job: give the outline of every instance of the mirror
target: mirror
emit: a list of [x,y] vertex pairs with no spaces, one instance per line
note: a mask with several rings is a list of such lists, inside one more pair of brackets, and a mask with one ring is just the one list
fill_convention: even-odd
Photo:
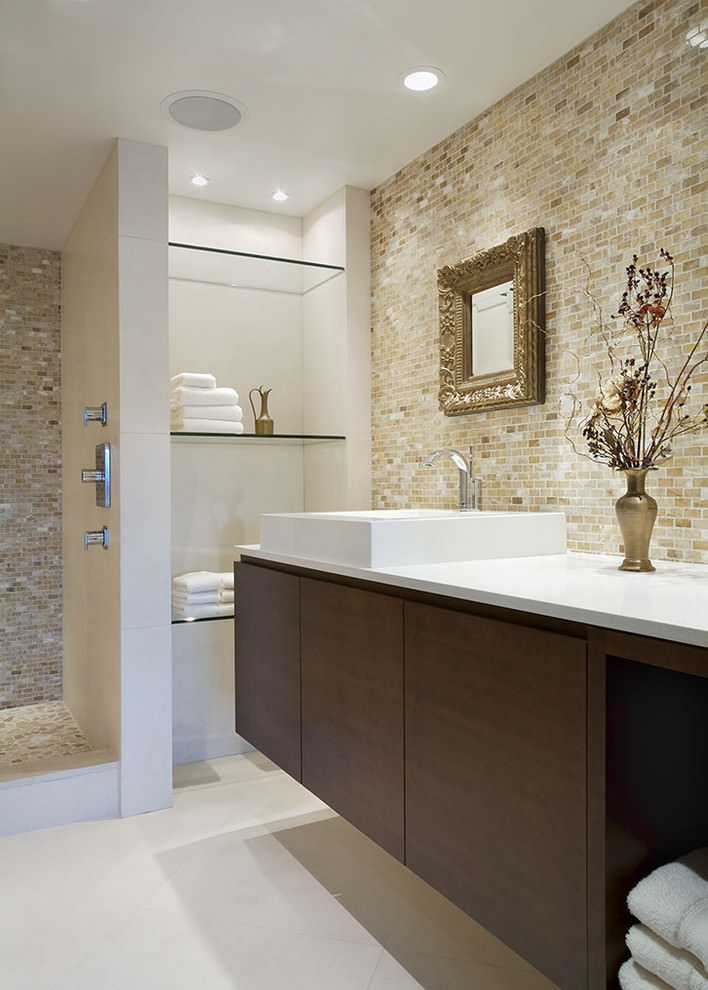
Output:
[[511,371],[514,365],[513,346],[513,279],[470,294],[470,330],[471,358],[470,377],[504,371]]
[[545,233],[543,228],[534,228],[524,233],[510,238],[503,244],[480,252],[452,266],[446,266],[438,271],[440,326],[440,409],[449,416],[472,412],[543,403],[545,387]]

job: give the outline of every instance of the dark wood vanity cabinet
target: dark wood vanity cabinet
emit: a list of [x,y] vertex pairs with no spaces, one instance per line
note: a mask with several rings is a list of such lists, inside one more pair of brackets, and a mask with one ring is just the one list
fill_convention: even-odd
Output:
[[649,870],[708,842],[708,650],[369,582],[342,579],[316,571],[256,561],[236,564],[236,731],[331,806],[532,963],[563,990],[617,990],[617,970],[628,954],[623,938],[632,921],[626,909],[626,893]]
[[236,731],[399,860],[404,858],[403,835],[403,604],[400,598],[314,580],[242,562],[235,565],[236,595],[235,647]]
[[236,702],[236,731],[295,779],[301,780],[300,592],[299,577],[238,562],[235,566],[235,578],[238,594],[235,604]]
[[406,863],[410,868],[504,940],[565,990],[584,987],[586,975],[586,643],[582,639],[422,604],[405,603]]
[[302,741],[302,784],[402,862],[404,855],[402,651],[403,635],[403,602],[398,598],[303,577],[301,584]]
[[[590,858],[591,904],[602,901],[605,911],[597,920],[599,929],[591,945],[600,945],[608,987],[617,987],[613,977],[627,954],[624,935],[634,921],[625,905],[628,891],[650,871],[698,847],[708,846],[708,649],[617,632],[592,631],[590,641],[600,641],[591,671],[597,685],[590,684],[591,692],[603,692],[602,705],[592,704],[597,713],[591,727],[597,737],[599,722],[603,731],[602,739],[589,737],[588,790],[595,806],[589,817],[589,837],[598,837]],[[590,989],[602,986],[600,972]]]

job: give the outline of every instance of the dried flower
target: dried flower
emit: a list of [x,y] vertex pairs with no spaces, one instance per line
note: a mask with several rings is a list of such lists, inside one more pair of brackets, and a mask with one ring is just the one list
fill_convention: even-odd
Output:
[[[622,321],[619,331],[610,330],[600,323],[600,329],[607,349],[611,370],[609,378],[598,377],[599,391],[590,412],[579,424],[590,457],[617,469],[650,468],[671,456],[673,439],[683,434],[708,427],[708,404],[704,404],[697,415],[693,416],[684,410],[691,397],[691,379],[698,368],[708,362],[708,321],[704,324],[677,374],[672,376],[658,349],[662,321],[670,314],[674,279],[674,258],[662,248],[659,255],[669,267],[666,271],[639,267],[636,254],[626,270],[627,279],[615,319]],[[573,395],[573,409],[565,435],[579,454],[568,430],[579,415],[579,402]],[[636,356],[619,356],[619,352],[626,349],[630,341],[639,349]]]
[[623,401],[621,388],[614,380],[610,379],[602,383],[598,403],[599,409],[608,416],[617,413],[621,410]]

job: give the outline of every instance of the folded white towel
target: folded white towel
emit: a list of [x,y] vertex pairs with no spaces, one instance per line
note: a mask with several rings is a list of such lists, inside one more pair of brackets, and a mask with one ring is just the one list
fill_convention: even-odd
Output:
[[186,418],[201,419],[212,419],[234,421],[241,421],[243,417],[243,411],[241,405],[235,404],[233,405],[205,406],[191,405],[179,405],[171,407],[170,413],[173,423]]
[[173,577],[172,582],[172,586],[173,592],[194,593],[217,592],[222,584],[220,572],[202,571],[188,572]]
[[697,958],[684,950],[675,948],[666,942],[645,926],[640,924],[632,926],[626,937],[626,943],[635,961],[645,969],[659,977],[676,990],[708,990],[708,972]]
[[197,405],[201,406],[228,405],[236,405],[239,401],[238,391],[230,387],[200,388],[185,386],[178,386],[170,391],[170,405]]
[[173,605],[202,604],[211,604],[220,602],[220,593],[218,589],[199,592],[186,592],[182,590],[173,588],[171,598]]
[[200,388],[207,388],[211,389],[216,387],[216,379],[214,375],[207,373],[182,372],[175,375],[170,378],[170,384],[173,389],[179,386],[184,386]]
[[685,949],[698,958],[704,967],[708,968],[708,846],[658,868],[638,883],[630,892],[627,901],[629,909],[637,919],[675,948]]
[[210,603],[201,605],[189,605],[178,607],[173,606],[172,612],[174,618],[204,618],[220,616],[232,616],[234,612],[233,604]]
[[621,967],[618,974],[619,982],[623,990],[671,990],[670,986],[662,980],[646,970],[634,960],[630,959],[625,962]]
[[213,591],[193,592],[187,592],[173,588],[172,595],[172,602],[177,605],[198,604],[223,603],[232,603],[234,600],[234,591],[222,588]]
[[191,418],[179,421],[179,425],[176,425],[171,422],[171,429],[175,432],[209,433],[242,434],[245,428],[243,422],[230,421],[219,419],[195,419]]
[[200,571],[183,573],[172,578],[172,592],[179,595],[192,594],[201,594],[234,589],[234,574],[232,570],[224,572]]

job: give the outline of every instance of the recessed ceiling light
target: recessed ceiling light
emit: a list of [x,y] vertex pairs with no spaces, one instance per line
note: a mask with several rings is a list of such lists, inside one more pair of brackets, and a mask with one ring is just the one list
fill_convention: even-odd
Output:
[[219,131],[235,127],[242,119],[245,113],[245,107],[232,97],[223,94],[204,91],[180,91],[170,95],[162,101],[161,108],[173,121],[190,128],[207,131]]
[[196,186],[200,187],[204,187],[208,184],[210,180],[207,176],[200,174],[194,174],[191,179],[191,183]]
[[273,192],[272,197],[274,201],[281,202],[285,202],[289,198],[286,192],[280,188],[278,188]]
[[400,77],[405,87],[414,91],[425,91],[433,88],[438,85],[445,74],[439,69],[431,66],[419,66],[405,71]]
[[708,19],[698,26],[691,29],[686,35],[686,41],[691,47],[703,49],[708,48]]

